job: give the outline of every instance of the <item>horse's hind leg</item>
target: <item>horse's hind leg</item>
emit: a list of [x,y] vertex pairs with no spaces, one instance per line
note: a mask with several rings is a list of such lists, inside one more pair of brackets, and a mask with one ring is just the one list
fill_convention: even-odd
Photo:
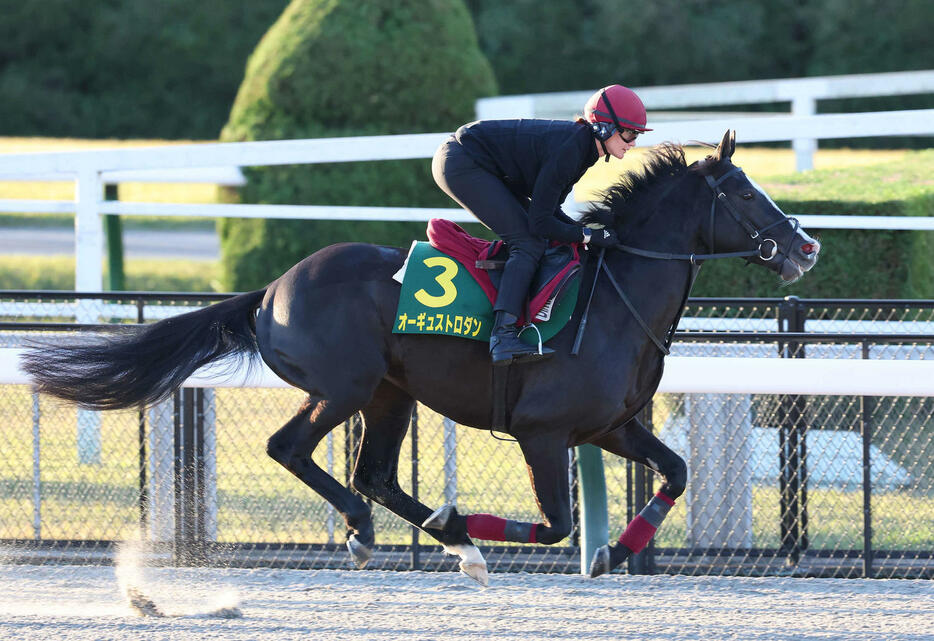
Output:
[[528,467],[531,482],[544,522],[534,523],[511,520],[489,514],[458,515],[453,506],[447,506],[436,513],[436,521],[446,528],[465,528],[469,537],[487,540],[529,543],[555,544],[567,537],[572,529],[568,476],[569,457],[567,448],[552,438],[538,437],[524,440],[519,443]]
[[353,487],[414,526],[421,529],[444,545],[446,551],[461,556],[461,570],[485,586],[487,582],[486,565],[478,550],[469,539],[464,528],[426,529],[423,524],[433,515],[431,509],[404,492],[398,482],[398,461],[402,444],[415,406],[415,400],[402,390],[385,381],[379,387],[368,405],[361,410],[364,420],[364,433],[353,475]]
[[323,437],[338,425],[348,419],[356,410],[309,396],[305,401],[297,414],[268,439],[267,446],[268,454],[331,504],[343,517],[351,534],[348,540],[348,546],[357,566],[363,568],[371,556],[371,549],[374,542],[374,532],[369,506],[358,496],[354,494],[314,463],[311,457],[313,452]]
[[602,547],[595,553],[590,572],[592,577],[600,576],[618,566],[632,554],[640,552],[652,538],[677,498],[683,494],[686,485],[687,469],[684,460],[664,444],[642,425],[639,420],[635,418],[592,443],[609,452],[639,462],[664,476],[664,483],[656,494],[626,528],[615,545]]

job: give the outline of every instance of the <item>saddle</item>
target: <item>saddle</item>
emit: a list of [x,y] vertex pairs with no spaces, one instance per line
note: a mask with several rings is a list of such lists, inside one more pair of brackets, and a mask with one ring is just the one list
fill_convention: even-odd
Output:
[[[471,236],[457,224],[445,219],[431,219],[428,224],[427,235],[431,246],[458,261],[472,276],[483,290],[492,305],[494,304],[508,254],[508,246],[502,241],[488,241]],[[530,318],[534,322],[545,322],[551,319],[552,312],[572,289],[571,285],[579,281],[581,267],[578,244],[565,244],[554,242],[545,251],[531,285],[524,318]]]

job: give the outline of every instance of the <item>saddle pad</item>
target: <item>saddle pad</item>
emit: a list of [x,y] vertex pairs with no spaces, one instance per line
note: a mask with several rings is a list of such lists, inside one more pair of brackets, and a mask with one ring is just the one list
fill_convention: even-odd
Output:
[[[441,334],[488,342],[493,322],[492,305],[487,295],[468,270],[456,260],[425,242],[415,241],[404,264],[394,278],[402,284],[393,333],[416,334]],[[579,281],[575,281],[551,312],[550,320],[534,324],[541,334],[542,341],[546,341],[559,332],[571,317],[577,300]],[[532,328],[521,333],[521,339],[528,344],[537,345],[538,335]]]

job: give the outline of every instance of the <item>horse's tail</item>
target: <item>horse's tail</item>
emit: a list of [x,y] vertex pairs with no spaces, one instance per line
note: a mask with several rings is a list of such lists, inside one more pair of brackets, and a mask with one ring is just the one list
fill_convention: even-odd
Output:
[[22,367],[32,378],[38,391],[58,397],[88,409],[101,410],[118,409],[156,403],[170,395],[199,367],[226,356],[249,356],[251,361],[259,353],[254,327],[254,313],[265,293],[264,289],[239,295],[196,311],[165,319],[127,335],[68,345],[34,346],[26,350],[21,360]]

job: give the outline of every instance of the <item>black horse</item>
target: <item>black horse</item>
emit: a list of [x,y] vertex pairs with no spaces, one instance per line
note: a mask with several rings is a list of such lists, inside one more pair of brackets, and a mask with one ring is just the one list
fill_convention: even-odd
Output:
[[[568,478],[568,449],[587,442],[650,467],[664,478],[656,511],[638,516],[615,545],[602,547],[594,561],[592,576],[611,570],[650,538],[670,504],[686,489],[686,463],[641,425],[634,415],[652,398],[662,375],[663,357],[699,264],[713,255],[738,255],[778,273],[785,282],[795,280],[816,263],[820,244],[808,236],[730,161],[736,144],[730,130],[709,157],[688,167],[681,147],[668,144],[654,149],[642,174],[625,176],[585,217],[587,222],[608,224],[618,231],[623,247],[585,258],[582,293],[570,323],[549,342],[557,354],[547,362],[509,367],[508,373],[509,433],[519,442],[543,517],[541,524],[518,523],[490,515],[460,515],[451,506],[435,511],[405,493],[396,481],[399,452],[416,400],[463,425],[490,429],[495,395],[487,345],[475,341],[439,336],[392,334],[400,286],[392,277],[407,256],[403,249],[349,243],[330,246],[305,259],[266,288],[150,325],[131,335],[111,337],[91,343],[33,348],[22,359],[39,390],[96,410],[133,407],[165,398],[199,367],[226,356],[258,353],[277,375],[309,394],[297,414],[268,440],[267,453],[334,506],[347,522],[351,555],[360,568],[369,560],[375,533],[368,504],[312,462],[312,452],[327,433],[359,411],[365,425],[351,486],[441,542],[448,552],[460,555],[462,570],[486,583],[486,565],[470,537],[552,544],[564,539],[571,530]],[[572,349],[585,311],[589,322],[578,351]]]

